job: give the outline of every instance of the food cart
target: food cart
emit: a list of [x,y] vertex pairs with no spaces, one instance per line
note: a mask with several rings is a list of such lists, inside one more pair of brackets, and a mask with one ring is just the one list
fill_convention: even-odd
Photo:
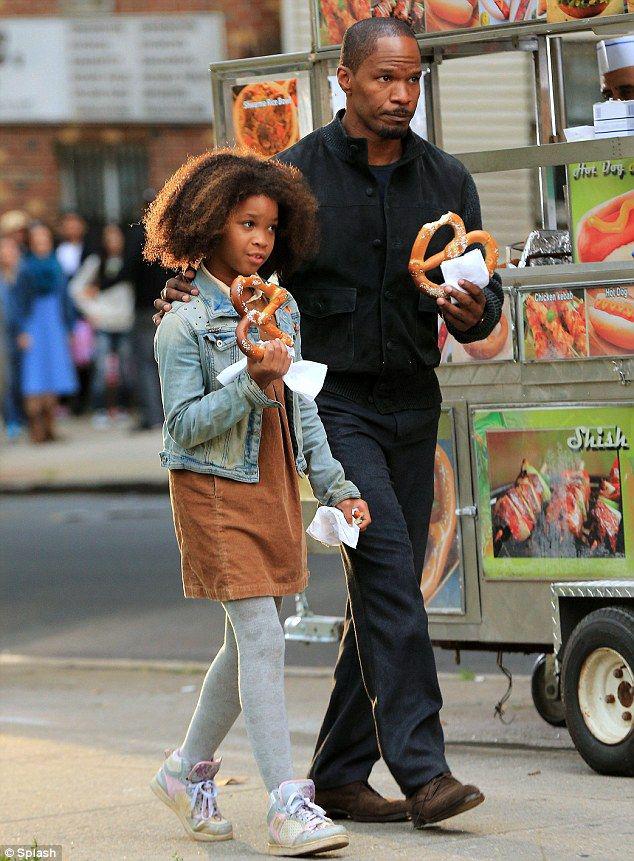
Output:
[[[567,164],[572,257],[576,262],[563,263],[556,252],[549,264],[500,269],[505,295],[502,321],[488,340],[462,346],[440,329],[441,362],[438,372],[444,399],[437,450],[436,497],[421,585],[429,616],[432,642],[445,648],[538,653],[532,684],[534,704],[543,718],[556,726],[566,724],[581,755],[599,773],[634,774],[634,413],[631,386],[634,364],[634,264],[631,245],[624,253],[594,253],[601,243],[585,236],[586,223],[602,225],[597,200],[612,195],[628,218],[634,198],[634,135],[568,143],[560,142],[562,80],[559,39],[569,33],[593,32],[599,36],[634,31],[634,11],[589,19],[557,14],[547,21],[537,3],[520,5],[524,18],[500,23],[474,13],[460,30],[438,25],[438,12],[430,10],[428,33],[422,3],[409,3],[418,35],[426,83],[413,128],[432,142],[441,139],[437,68],[439,61],[486,52],[517,50],[531,52],[535,76],[536,144],[521,148],[457,154],[477,180],[481,173],[536,168],[539,174],[542,230],[557,229],[551,168]],[[349,24],[375,6],[394,7],[395,3],[312,1],[312,52],[214,64],[211,68],[216,142],[240,143],[272,156],[329,120],[344,102],[335,77],[340,36]],[[312,616],[303,595],[287,630],[289,637],[314,641],[337,637],[341,620]]]

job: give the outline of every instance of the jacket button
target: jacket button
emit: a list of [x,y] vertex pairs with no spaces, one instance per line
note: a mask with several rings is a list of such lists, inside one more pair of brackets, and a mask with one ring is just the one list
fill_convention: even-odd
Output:
[[397,345],[396,341],[392,340],[388,340],[386,345],[388,349],[392,350],[396,348],[398,346]]
[[351,154],[356,155],[359,151],[359,147],[358,145],[353,143],[354,144],[350,144],[349,149]]
[[319,312],[323,312],[324,308],[324,303],[320,301],[315,301],[314,306],[315,311]]
[[382,247],[383,243],[381,239],[377,238],[372,241],[372,246],[377,249]]
[[384,291],[384,297],[388,300],[392,300],[394,297],[394,292],[388,289]]
[[371,187],[367,187],[365,191],[366,195],[369,197],[373,196],[374,192],[374,189]]

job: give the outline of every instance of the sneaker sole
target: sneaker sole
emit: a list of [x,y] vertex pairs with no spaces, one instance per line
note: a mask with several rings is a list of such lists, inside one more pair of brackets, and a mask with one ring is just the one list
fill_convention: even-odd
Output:
[[171,810],[176,814],[189,836],[195,840],[201,842],[209,842],[224,841],[232,839],[234,835],[232,830],[226,833],[216,835],[195,831],[190,824],[184,817],[181,812],[170,798],[165,792],[154,776],[149,785],[155,795]]
[[319,840],[315,840],[295,847],[286,847],[276,844],[268,843],[268,854],[276,856],[288,856],[292,857],[307,856],[315,854],[344,848],[349,845],[349,839],[347,835],[339,835]]
[[422,820],[414,820],[414,829],[422,829],[424,826],[437,823],[453,817],[476,807],[485,801],[485,796],[481,793],[470,795],[452,807],[446,809],[440,814],[434,818]]

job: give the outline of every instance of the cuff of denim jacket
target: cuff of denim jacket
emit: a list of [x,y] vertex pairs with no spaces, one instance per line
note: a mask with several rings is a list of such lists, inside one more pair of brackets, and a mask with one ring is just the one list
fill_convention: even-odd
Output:
[[499,304],[495,295],[488,287],[484,287],[484,292],[486,296],[486,302],[484,312],[481,320],[476,325],[465,331],[460,331],[454,328],[451,324],[447,324],[447,329],[454,339],[460,343],[471,343],[485,339],[492,331],[499,319],[498,306]]
[[239,390],[253,406],[262,407],[280,407],[279,402],[269,399],[258,385],[250,376],[246,370],[243,370],[237,378],[237,384]]
[[361,499],[361,493],[355,485],[346,481],[344,487],[338,491],[330,495],[324,504],[329,507],[333,507],[342,502],[348,499]]

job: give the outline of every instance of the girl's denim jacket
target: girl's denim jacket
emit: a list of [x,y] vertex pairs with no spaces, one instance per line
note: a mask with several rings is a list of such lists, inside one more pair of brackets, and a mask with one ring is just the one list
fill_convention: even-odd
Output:
[[[280,408],[281,404],[268,398],[245,370],[224,388],[217,380],[218,374],[241,357],[238,351],[235,330],[239,317],[230,300],[200,269],[194,281],[201,294],[186,303],[174,303],[173,310],[163,318],[155,336],[155,356],[158,363],[165,417],[161,462],[164,467],[212,474],[248,483],[256,483],[259,479],[258,459],[263,408]],[[286,405],[298,472],[307,472],[314,494],[321,504],[332,506],[348,498],[359,498],[360,494],[355,485],[346,480],[340,463],[333,458],[315,403],[306,401],[285,387]],[[299,311],[292,298],[276,314],[278,328],[294,337],[295,361],[301,358]],[[256,341],[259,335],[254,327],[250,337]]]

